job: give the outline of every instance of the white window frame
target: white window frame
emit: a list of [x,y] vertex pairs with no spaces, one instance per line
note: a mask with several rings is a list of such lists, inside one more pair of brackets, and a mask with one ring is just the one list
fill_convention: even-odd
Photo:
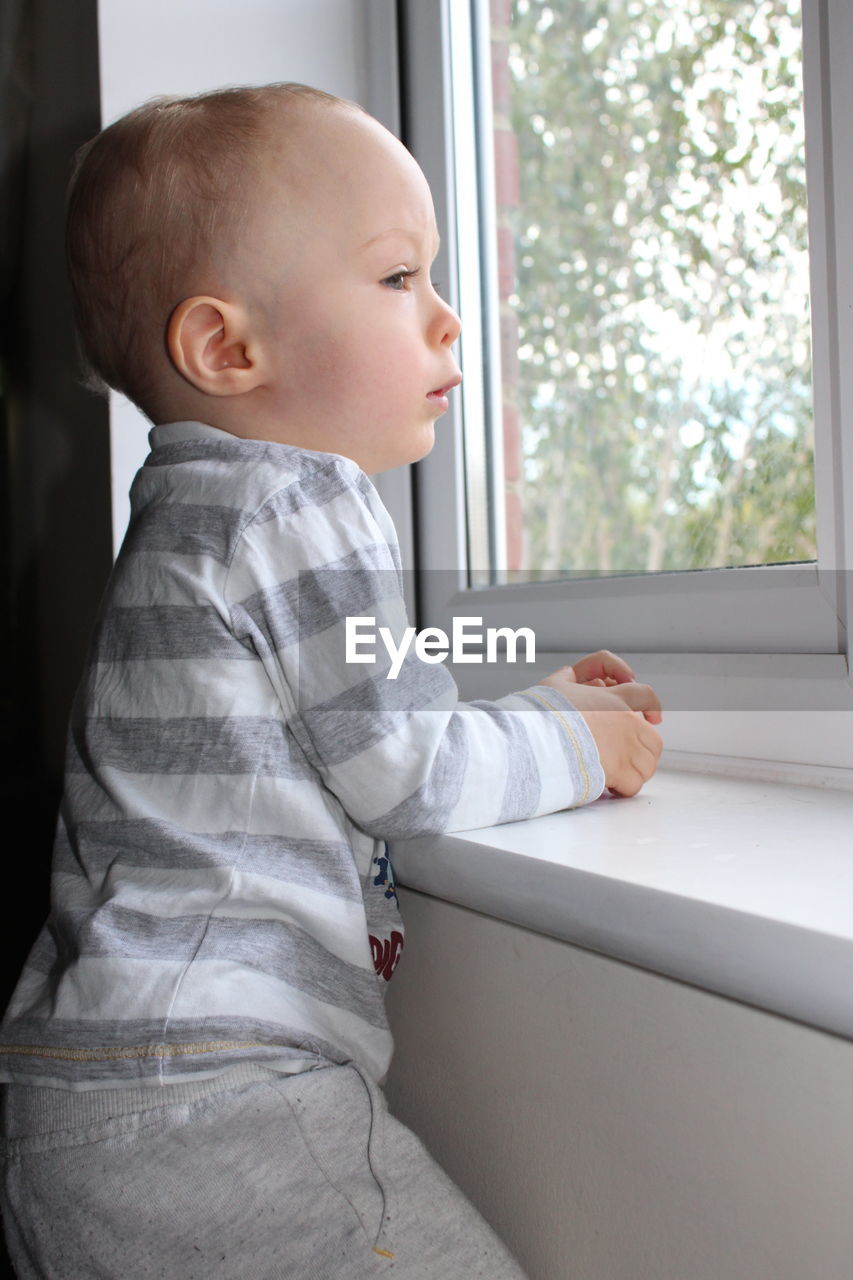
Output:
[[[811,568],[714,570],[472,589],[467,582],[467,543],[482,533],[467,528],[462,414],[478,415],[489,392],[491,334],[480,322],[475,271],[459,280],[456,260],[471,264],[494,255],[494,244],[480,245],[474,214],[473,120],[453,116],[450,87],[454,69],[450,35],[470,31],[469,0],[402,0],[399,11],[404,136],[432,186],[443,246],[433,274],[464,319],[460,351],[466,384],[440,423],[433,453],[415,468],[414,532],[418,583],[418,625],[450,626],[451,615],[482,616],[485,626],[532,626],[538,639],[537,675],[583,652],[606,646],[625,654],[640,674],[658,686],[668,710],[664,736],[670,763],[694,767],[697,759],[766,776],[778,762],[788,778],[797,764],[812,782],[816,776],[853,778],[853,686],[850,679],[849,638],[853,633],[853,590],[846,589],[853,560],[853,239],[844,232],[853,203],[853,77],[853,9],[848,0],[803,0],[804,65],[811,273],[819,564]],[[455,670],[463,697],[497,694],[533,680],[520,670],[470,667]],[[456,223],[451,215],[457,200],[466,214]],[[487,164],[480,181],[491,182]]]

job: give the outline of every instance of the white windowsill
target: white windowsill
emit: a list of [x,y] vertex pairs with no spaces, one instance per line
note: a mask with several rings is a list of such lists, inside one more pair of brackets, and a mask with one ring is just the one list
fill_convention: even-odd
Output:
[[853,794],[847,791],[661,769],[636,798],[604,798],[585,808],[493,828],[401,842],[392,848],[395,874],[402,885],[853,1039]]
[[[653,685],[665,710],[661,733],[673,767],[785,782],[845,789],[853,786],[853,686],[845,657],[839,654],[622,653],[640,680]],[[536,663],[448,665],[463,699],[492,698],[530,686],[578,656],[567,652],[537,650]]]

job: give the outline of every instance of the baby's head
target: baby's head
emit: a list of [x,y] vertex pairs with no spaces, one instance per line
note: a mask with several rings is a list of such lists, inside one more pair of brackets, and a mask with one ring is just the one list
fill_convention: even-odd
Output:
[[275,440],[350,456],[371,472],[421,457],[432,444],[434,420],[447,408],[445,393],[459,378],[450,348],[459,330],[457,317],[433,290],[428,270],[439,245],[429,189],[415,161],[396,139],[360,108],[303,85],[222,90],[190,99],[154,101],[114,123],[85,148],[70,189],[68,244],[78,326],[85,352],[97,376],[130,396],[156,421],[196,418],[242,436]]

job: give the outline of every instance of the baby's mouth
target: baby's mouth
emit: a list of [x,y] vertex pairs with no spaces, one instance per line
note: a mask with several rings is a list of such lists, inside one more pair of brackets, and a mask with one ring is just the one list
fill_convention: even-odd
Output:
[[443,386],[428,393],[427,398],[431,400],[439,400],[446,399],[450,391],[461,383],[461,375],[457,374],[451,381]]

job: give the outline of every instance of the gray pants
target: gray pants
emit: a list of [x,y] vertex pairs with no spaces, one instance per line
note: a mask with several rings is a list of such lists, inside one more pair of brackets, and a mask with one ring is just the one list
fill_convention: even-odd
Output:
[[522,1272],[483,1220],[437,1166],[413,1134],[388,1114],[382,1093],[352,1067],[328,1067],[293,1076],[281,1076],[247,1065],[215,1079],[157,1089],[82,1092],[11,1086],[6,1090],[2,1204],[8,1249],[20,1280],[131,1280],[155,1276],[171,1280],[273,1280],[359,1280],[393,1273],[400,1280],[524,1280]]

